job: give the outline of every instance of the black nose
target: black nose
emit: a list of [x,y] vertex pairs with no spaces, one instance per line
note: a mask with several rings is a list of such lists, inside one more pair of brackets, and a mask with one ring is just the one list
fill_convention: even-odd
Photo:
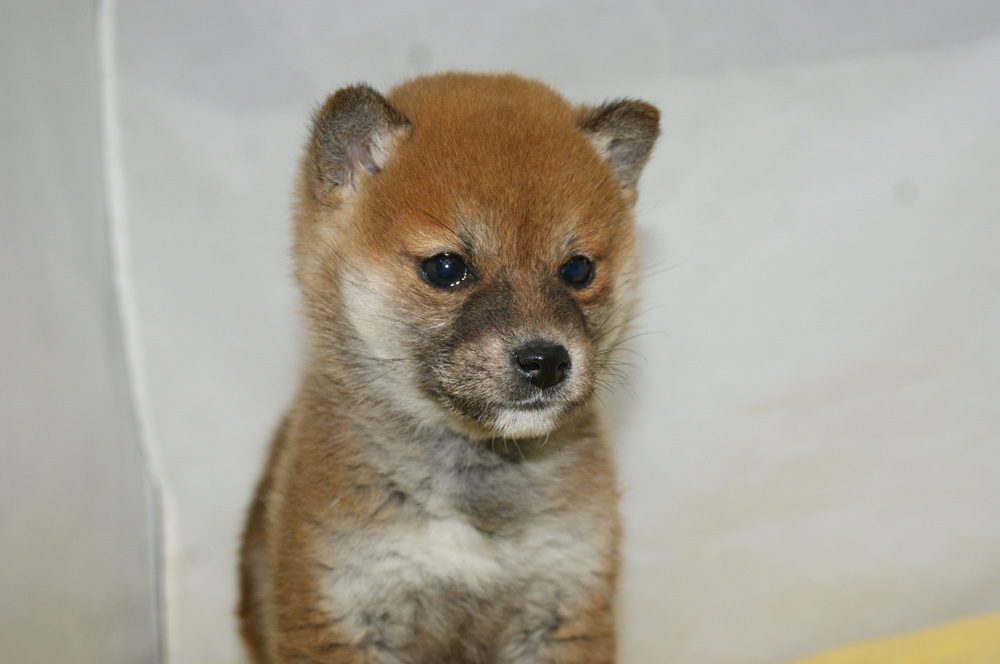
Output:
[[568,351],[562,345],[537,342],[527,344],[514,352],[514,358],[517,366],[533,385],[544,389],[557,384],[562,381],[570,364],[570,357]]

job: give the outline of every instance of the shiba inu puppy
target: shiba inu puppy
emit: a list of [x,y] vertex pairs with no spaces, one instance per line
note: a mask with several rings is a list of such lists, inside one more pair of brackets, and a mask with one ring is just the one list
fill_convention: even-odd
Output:
[[510,75],[448,74],[414,79],[384,96],[364,85],[340,89],[318,111],[298,180],[294,252],[310,339],[309,360],[297,398],[280,428],[249,514],[242,547],[240,616],[243,636],[254,663],[404,664],[613,662],[615,655],[613,608],[620,531],[613,463],[593,405],[596,388],[615,371],[613,356],[631,312],[636,268],[633,211],[637,179],[658,134],[658,110],[644,102],[623,100],[596,107],[574,107],[541,83]]

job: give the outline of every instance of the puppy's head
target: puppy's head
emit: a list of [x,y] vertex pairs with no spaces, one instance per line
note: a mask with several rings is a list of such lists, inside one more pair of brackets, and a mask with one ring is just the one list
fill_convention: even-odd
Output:
[[611,356],[628,318],[634,290],[635,258],[632,210],[637,179],[658,133],[658,111],[647,103],[625,100],[594,108],[573,108],[544,85],[517,77],[452,74],[411,80],[385,98],[365,85],[343,89],[330,97],[317,115],[299,183],[296,234],[297,275],[304,294],[317,366],[366,403],[380,404],[426,425],[443,426],[477,437],[500,436],[518,438],[546,435],[589,402],[599,381],[611,370]]

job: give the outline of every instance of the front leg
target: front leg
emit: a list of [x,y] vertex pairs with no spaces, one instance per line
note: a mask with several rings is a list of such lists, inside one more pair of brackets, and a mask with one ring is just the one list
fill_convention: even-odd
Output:
[[[423,664],[444,664],[447,660],[422,657],[417,627],[420,620],[423,595],[401,581],[395,571],[400,565],[401,556],[377,551],[380,537],[350,538],[342,532],[341,537],[352,542],[342,549],[328,548],[304,538],[298,545],[292,530],[287,530],[279,547],[279,558],[271,602],[275,608],[273,638],[270,650],[274,664]],[[302,523],[304,532],[320,529],[331,533],[330,527],[308,520]],[[437,602],[427,601],[425,609],[432,612]]]
[[384,660],[376,657],[372,647],[351,630],[348,621],[330,606],[326,581],[335,571],[318,551],[322,548],[318,543],[329,528],[319,520],[296,508],[298,501],[286,499],[285,506],[294,508],[280,515],[283,519],[272,544],[271,577],[268,583],[266,633],[267,664],[384,664]]
[[568,612],[562,607],[557,607],[543,614],[527,611],[509,632],[498,661],[507,664],[615,664],[616,642],[611,590],[607,589],[588,598]]
[[345,631],[338,622],[322,612],[310,607],[280,605],[279,601],[279,607],[269,645],[273,664],[384,664],[384,660],[374,657],[372,652],[347,638]]

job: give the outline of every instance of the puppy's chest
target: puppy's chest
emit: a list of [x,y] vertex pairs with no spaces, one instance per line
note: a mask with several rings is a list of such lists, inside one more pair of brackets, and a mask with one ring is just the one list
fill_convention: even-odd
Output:
[[512,631],[544,630],[558,623],[578,595],[582,597],[601,570],[602,534],[584,519],[570,513],[525,519],[515,530],[495,532],[484,531],[476,515],[453,507],[471,498],[464,494],[447,498],[447,507],[362,529],[331,544],[330,565],[325,566],[323,586],[330,613],[337,618],[352,640],[385,651],[443,655],[458,647],[464,652],[499,648]]
[[458,516],[392,528],[340,548],[340,561],[325,578],[330,611],[353,642],[384,652],[405,653],[422,662],[430,654],[448,659],[478,661],[484,654],[500,650],[512,634],[552,630],[569,611],[575,594],[582,593],[597,572],[598,552],[593,542],[578,540],[571,532],[556,526],[546,532],[536,528],[517,538],[490,536],[478,531]]

